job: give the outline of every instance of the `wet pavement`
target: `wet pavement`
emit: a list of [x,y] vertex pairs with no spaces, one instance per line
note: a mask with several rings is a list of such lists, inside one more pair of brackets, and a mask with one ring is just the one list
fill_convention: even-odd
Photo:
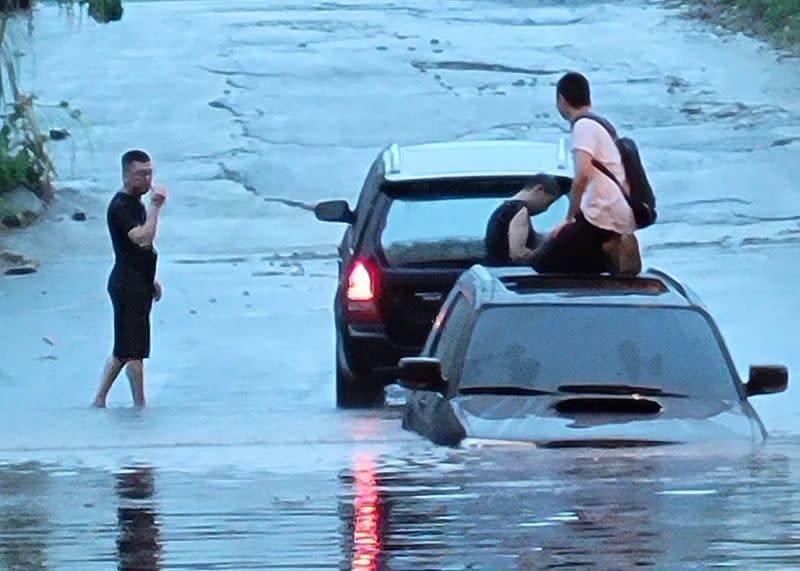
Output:
[[[51,6],[39,7],[29,38],[26,23],[14,32],[26,56],[21,71],[47,104],[65,99],[81,110],[87,130],[67,123],[74,136],[56,147],[63,187],[51,218],[26,232],[2,236],[3,244],[41,260],[38,274],[0,278],[0,435],[0,569],[384,569],[691,568],[719,566],[785,569],[798,567],[800,527],[797,498],[800,422],[795,385],[781,396],[753,399],[772,437],[759,453],[727,458],[708,450],[609,452],[440,449],[401,429],[398,394],[384,411],[336,411],[333,405],[333,343],[331,305],[336,272],[335,247],[342,228],[315,222],[307,206],[322,198],[355,198],[369,164],[385,143],[478,138],[552,139],[567,131],[554,110],[553,84],[564,69],[579,68],[593,81],[596,104],[639,142],[658,194],[662,221],[640,235],[647,262],[687,281],[708,303],[744,376],[750,363],[781,363],[798,370],[796,339],[799,221],[800,65],[739,36],[720,35],[656,3],[636,2],[365,2],[269,5],[240,1],[127,2],[124,21],[104,27]],[[110,258],[103,209],[119,182],[118,155],[134,144],[146,147],[156,157],[157,177],[172,190],[158,240],[165,299],[154,310],[153,355],[147,370],[148,410],[133,412],[124,378],[118,381],[103,412],[88,409],[111,344],[111,313],[104,289]],[[47,109],[54,125],[63,126],[58,109]],[[70,219],[76,209],[89,214],[86,223]]]

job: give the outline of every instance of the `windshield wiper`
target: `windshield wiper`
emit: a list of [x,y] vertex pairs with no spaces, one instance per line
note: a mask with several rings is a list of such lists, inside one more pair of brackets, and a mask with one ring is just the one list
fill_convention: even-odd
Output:
[[541,389],[513,386],[477,386],[475,387],[466,387],[458,389],[459,394],[470,395],[502,395],[535,396],[554,395],[558,393]]
[[615,395],[631,395],[636,394],[644,396],[659,396],[681,398],[688,398],[689,395],[665,391],[657,387],[652,387],[618,384],[575,384],[573,385],[563,385],[558,387],[559,391],[567,393],[582,394],[589,393]]

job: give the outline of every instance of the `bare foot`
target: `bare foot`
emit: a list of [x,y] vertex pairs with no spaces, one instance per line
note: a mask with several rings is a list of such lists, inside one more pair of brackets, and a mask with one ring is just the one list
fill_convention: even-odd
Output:
[[106,404],[105,400],[95,399],[90,406],[93,408],[106,408]]

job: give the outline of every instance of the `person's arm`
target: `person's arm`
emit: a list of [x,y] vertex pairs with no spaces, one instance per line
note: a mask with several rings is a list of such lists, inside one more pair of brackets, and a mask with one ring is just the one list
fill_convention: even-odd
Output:
[[145,223],[131,228],[127,233],[130,240],[140,246],[151,246],[154,241],[161,213],[166,200],[166,191],[161,188],[153,190],[153,196],[147,218]]
[[579,211],[582,198],[593,175],[592,159],[596,153],[598,142],[598,130],[603,128],[594,121],[589,119],[583,119],[576,122],[573,128],[572,137],[574,172],[570,197],[570,204],[567,215],[567,221],[573,220]]
[[144,224],[133,227],[128,233],[129,239],[134,243],[140,246],[149,246],[153,244],[161,212],[161,206],[152,205],[149,210],[146,222]]
[[535,252],[527,247],[527,243],[531,229],[527,209],[522,208],[512,219],[509,225],[508,242],[509,240],[509,256],[514,263],[529,263],[533,258]]
[[574,155],[575,173],[573,179],[570,197],[570,204],[567,216],[567,221],[574,220],[580,209],[581,200],[591,179],[593,167],[592,162],[592,155],[585,151],[576,149]]
[[153,297],[156,302],[160,301],[163,296],[163,287],[159,280],[156,278],[154,281]]

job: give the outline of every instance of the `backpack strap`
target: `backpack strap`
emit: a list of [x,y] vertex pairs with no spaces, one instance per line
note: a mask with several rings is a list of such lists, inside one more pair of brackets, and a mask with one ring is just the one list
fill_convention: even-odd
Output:
[[616,143],[618,136],[614,127],[609,121],[602,117],[594,113],[588,112],[577,116],[572,122],[573,129],[575,124],[579,120],[583,118],[589,119],[594,121],[598,123],[605,128],[605,129],[609,134],[614,142]]
[[[584,118],[592,120],[598,123],[607,131],[616,146],[618,138],[616,131],[612,124],[604,118],[591,112],[578,115],[572,122],[572,128],[576,124],[578,120]],[[592,165],[613,181],[620,190],[631,208],[633,208],[630,198],[621,183],[611,171],[596,159],[592,158]]]

